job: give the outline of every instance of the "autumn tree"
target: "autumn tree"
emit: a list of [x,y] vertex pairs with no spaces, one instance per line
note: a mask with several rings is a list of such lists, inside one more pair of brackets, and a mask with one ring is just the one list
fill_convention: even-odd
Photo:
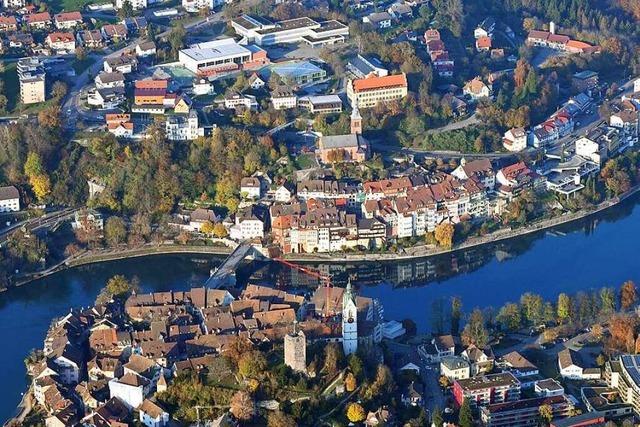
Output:
[[344,382],[345,384],[345,388],[347,392],[351,392],[355,390],[357,385],[357,382],[355,377],[353,373],[349,372],[345,378]]
[[636,285],[631,281],[627,281],[623,283],[620,289],[620,303],[622,310],[627,310],[634,306],[636,302],[637,298]]
[[108,280],[105,287],[101,291],[96,299],[95,305],[102,305],[112,299],[119,299],[123,300],[125,299],[139,288],[138,284],[134,281],[130,281],[125,277],[121,275],[115,275]]
[[238,362],[238,373],[245,378],[256,378],[261,376],[265,371],[267,367],[267,362],[265,357],[261,351],[252,351],[250,352],[246,352],[242,354]]
[[110,216],[107,220],[105,224],[104,229],[105,238],[110,246],[116,246],[124,242],[126,238],[127,233],[126,226],[122,218],[115,216]]
[[462,315],[462,302],[459,297],[453,296],[451,304],[451,335],[458,335],[460,327],[460,322]]
[[359,404],[355,402],[351,402],[347,407],[346,415],[350,422],[354,423],[358,423],[364,420],[366,415],[363,407]]
[[61,100],[66,96],[68,89],[67,84],[62,81],[56,81],[52,86],[52,90],[51,95],[52,93],[53,98],[59,102]]
[[295,427],[298,425],[293,417],[279,410],[274,411],[270,411],[267,420],[267,427]]
[[487,345],[489,338],[489,334],[485,326],[485,322],[484,315],[480,309],[476,308],[472,312],[468,321],[462,333],[462,338],[466,345],[473,344],[481,348]]
[[520,303],[525,320],[531,324],[536,325],[541,324],[543,317],[544,302],[541,296],[539,295],[527,292],[521,296]]
[[216,238],[226,238],[228,235],[227,229],[225,227],[222,223],[216,223],[213,228],[212,233]]
[[39,111],[38,116],[38,123],[42,126],[48,128],[59,128],[61,124],[61,108],[57,105],[51,105],[46,107]]
[[443,223],[436,226],[434,233],[435,238],[438,244],[439,245],[446,248],[450,248],[453,246],[454,228],[453,224],[449,223]]
[[543,404],[538,408],[540,419],[546,424],[550,423],[553,418],[553,410],[551,406],[547,404]]
[[32,151],[28,153],[24,166],[24,172],[29,180],[32,189],[38,200],[43,201],[46,196],[51,192],[51,185],[49,177],[46,172],[40,156],[38,153]]
[[634,334],[637,323],[637,319],[635,316],[627,315],[616,315],[611,318],[609,328],[610,336],[606,344],[609,350],[626,351],[632,352],[634,349]]
[[200,231],[205,234],[212,234],[215,226],[211,221],[207,220],[208,221],[203,222],[201,226]]
[[256,414],[256,406],[254,401],[251,395],[245,391],[237,391],[233,396],[231,400],[230,407],[230,411],[233,415],[236,418],[242,422],[246,422],[251,420]]
[[325,346],[324,353],[324,365],[322,370],[329,376],[332,376],[338,372],[341,362],[344,355],[341,348],[338,344],[334,342],[330,342]]

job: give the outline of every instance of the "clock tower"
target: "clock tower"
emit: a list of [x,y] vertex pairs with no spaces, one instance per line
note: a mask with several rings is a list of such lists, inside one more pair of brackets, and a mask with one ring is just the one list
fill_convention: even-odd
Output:
[[346,289],[343,294],[342,323],[342,327],[343,349],[346,356],[356,352],[358,343],[357,318],[357,313],[356,298],[349,279]]

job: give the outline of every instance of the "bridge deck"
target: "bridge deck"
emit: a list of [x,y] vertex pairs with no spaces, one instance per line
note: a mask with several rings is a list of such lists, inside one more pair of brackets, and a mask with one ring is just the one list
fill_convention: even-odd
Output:
[[229,255],[205,283],[205,286],[209,288],[218,288],[224,284],[227,283],[235,284],[235,273],[239,265],[254,249],[251,242],[243,242]]

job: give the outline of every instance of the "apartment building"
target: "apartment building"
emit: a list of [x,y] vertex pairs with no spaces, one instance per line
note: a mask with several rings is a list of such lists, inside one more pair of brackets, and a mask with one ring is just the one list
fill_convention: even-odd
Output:
[[187,114],[179,114],[168,116],[165,125],[165,133],[168,140],[194,140],[201,136],[204,136],[204,128],[199,127],[198,115],[196,110],[192,110]]
[[553,419],[557,419],[566,417],[572,414],[574,406],[564,394],[560,396],[542,397],[493,404],[480,408],[480,417],[483,425],[487,427],[535,426],[538,426],[540,422],[540,407],[544,405],[550,407],[552,411]]
[[402,74],[384,76],[382,77],[371,77],[349,81],[347,85],[347,96],[352,107],[365,108],[373,107],[379,103],[383,103],[404,98],[407,95],[408,87],[406,76],[403,72]]
[[61,32],[52,32],[47,36],[46,41],[47,46],[58,53],[65,54],[74,52],[76,47],[76,41],[73,33]]
[[32,57],[19,59],[17,66],[17,71],[20,84],[20,95],[22,104],[31,104],[44,102],[46,97],[46,75],[44,66],[38,58]]
[[453,386],[453,394],[457,404],[461,406],[464,400],[469,399],[472,407],[480,407],[498,403],[513,402],[520,399],[521,391],[521,385],[519,380],[512,373],[503,373],[484,375],[466,379],[456,380]]
[[636,416],[640,416],[640,355],[632,355],[626,354],[621,356],[616,360],[611,360],[606,363],[604,377],[609,387],[613,388],[617,390],[622,401],[633,406],[633,410]]

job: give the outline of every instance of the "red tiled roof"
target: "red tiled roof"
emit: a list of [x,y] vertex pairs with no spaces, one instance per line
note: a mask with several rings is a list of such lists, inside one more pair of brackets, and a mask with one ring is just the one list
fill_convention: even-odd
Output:
[[360,79],[353,81],[353,87],[356,92],[394,87],[407,87],[407,81],[406,76],[403,72],[402,74],[383,76],[385,77],[371,77],[363,79]]
[[74,36],[70,33],[58,32],[54,32],[49,34],[47,38],[51,43],[62,42],[70,42],[75,40]]
[[55,15],[55,20],[59,22],[76,21],[82,21],[83,18],[81,13],[77,11],[73,11],[75,12],[66,12],[60,13]]
[[40,12],[42,13],[38,13],[32,14],[27,16],[27,23],[30,24],[34,23],[50,21],[51,17],[49,13],[47,12]]

